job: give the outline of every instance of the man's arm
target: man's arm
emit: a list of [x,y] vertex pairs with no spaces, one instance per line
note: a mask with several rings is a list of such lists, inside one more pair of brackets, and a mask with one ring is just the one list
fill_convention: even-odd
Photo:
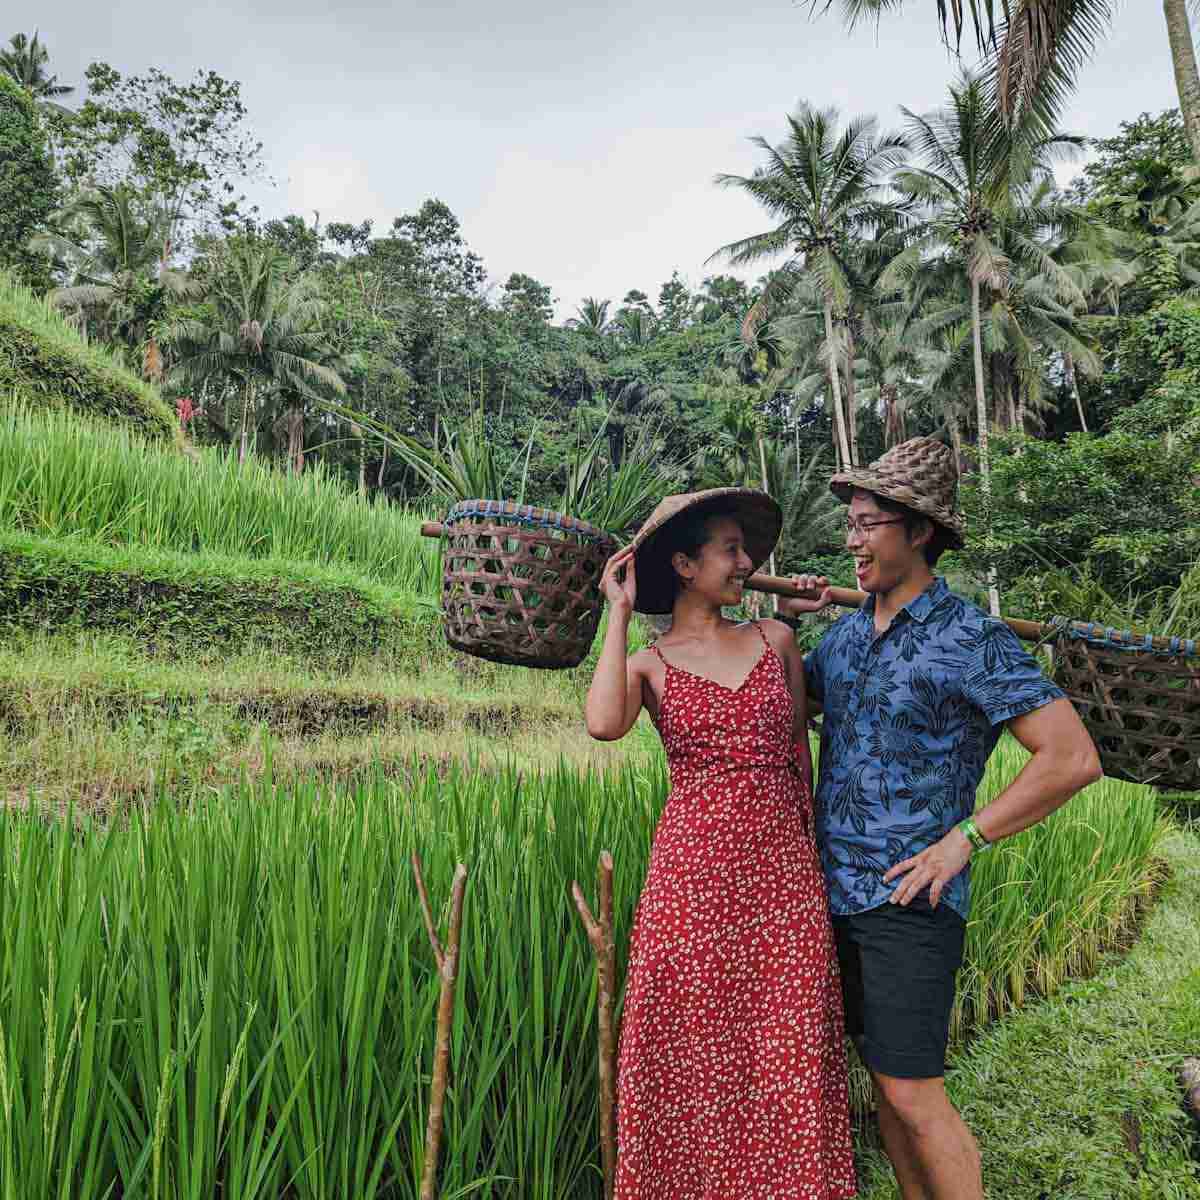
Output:
[[976,826],[989,842],[1013,835],[1044,819],[1078,791],[1101,777],[1102,771],[1094,743],[1069,700],[1061,697],[1040,708],[1012,719],[1006,727],[1032,756],[1010,786],[991,803],[975,815]]
[[[977,828],[989,842],[1010,836],[1043,820],[1082,788],[1100,778],[1102,773],[1096,748],[1069,700],[1061,697],[1007,722],[1008,729],[1032,756],[1011,785],[974,817]],[[938,842],[918,854],[894,865],[882,876],[885,884],[904,876],[889,900],[905,906],[928,886],[930,905],[936,907],[945,885],[965,867],[973,849],[966,835],[956,826]]]

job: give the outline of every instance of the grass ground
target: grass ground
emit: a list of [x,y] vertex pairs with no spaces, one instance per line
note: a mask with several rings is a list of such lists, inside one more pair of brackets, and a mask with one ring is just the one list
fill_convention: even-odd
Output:
[[[1110,959],[1092,979],[1067,984],[1055,995],[997,1023],[954,1056],[946,1084],[980,1141],[989,1200],[1197,1200],[1200,1196],[1200,1136],[1184,1113],[1175,1074],[1181,1059],[1200,1051],[1200,837],[1182,830],[1159,843],[1173,873],[1128,957]],[[859,1144],[862,1200],[891,1200],[898,1194],[872,1131],[865,1130]]]

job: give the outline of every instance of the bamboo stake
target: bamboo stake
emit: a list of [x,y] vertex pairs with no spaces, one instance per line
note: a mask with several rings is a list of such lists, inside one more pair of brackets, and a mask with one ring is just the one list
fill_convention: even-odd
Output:
[[463,903],[467,876],[465,864],[457,864],[451,887],[449,924],[445,948],[439,943],[418,856],[415,852],[411,855],[411,862],[427,931],[441,980],[441,986],[437,1018],[435,1050],[427,1126],[424,1165],[419,1200],[436,1200],[436,1180],[444,1122],[444,1103],[449,1073],[450,1046],[458,968]]
[[[797,588],[791,579],[758,572],[747,578],[745,589],[783,596],[817,599],[819,592]],[[1000,617],[1023,640],[1035,642],[1056,634],[1056,626],[1014,617]],[[833,605],[845,608],[860,608],[867,599],[867,594],[853,589],[831,587]],[[443,523],[430,521],[422,523],[420,531],[423,537],[440,538],[445,534]],[[1133,629],[1126,637],[1114,632],[1114,641],[1142,645],[1147,634]],[[1153,648],[1161,650],[1170,650],[1170,638],[1155,636],[1152,640]],[[1088,622],[1073,621],[1071,627],[1082,630],[1088,628]]]
[[599,1129],[603,1160],[605,1200],[613,1200],[616,1172],[616,1041],[613,1015],[616,987],[615,949],[613,933],[613,860],[609,851],[602,851],[599,857],[597,876],[599,919],[593,917],[578,883],[572,881],[572,895],[596,957],[599,1076]]

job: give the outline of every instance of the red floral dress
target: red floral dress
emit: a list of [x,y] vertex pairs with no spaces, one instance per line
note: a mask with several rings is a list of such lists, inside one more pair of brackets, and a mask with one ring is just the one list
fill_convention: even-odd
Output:
[[668,756],[672,789],[658,827],[634,928],[619,1052],[617,1200],[838,1200],[856,1195],[849,1126],[847,1076],[839,979],[823,879],[812,836],[811,801],[792,754],[793,706],[782,661],[769,644],[744,682],[734,690],[665,663],[665,679],[657,724]]

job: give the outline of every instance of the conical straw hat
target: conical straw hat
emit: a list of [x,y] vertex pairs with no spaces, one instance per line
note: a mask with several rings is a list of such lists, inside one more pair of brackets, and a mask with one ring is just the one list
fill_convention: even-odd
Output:
[[637,587],[634,609],[645,614],[658,614],[671,612],[676,592],[675,574],[666,551],[668,527],[683,515],[708,510],[728,511],[742,527],[746,551],[756,571],[770,556],[782,529],[782,513],[778,504],[765,492],[748,488],[727,487],[669,496],[661,501],[632,540]]
[[957,507],[957,490],[958,478],[953,452],[948,446],[931,438],[919,437],[901,443],[864,468],[843,471],[831,477],[830,488],[844,503],[849,503],[855,489],[860,489],[902,504],[924,515],[947,530],[955,547],[962,546],[965,530],[965,519]]

